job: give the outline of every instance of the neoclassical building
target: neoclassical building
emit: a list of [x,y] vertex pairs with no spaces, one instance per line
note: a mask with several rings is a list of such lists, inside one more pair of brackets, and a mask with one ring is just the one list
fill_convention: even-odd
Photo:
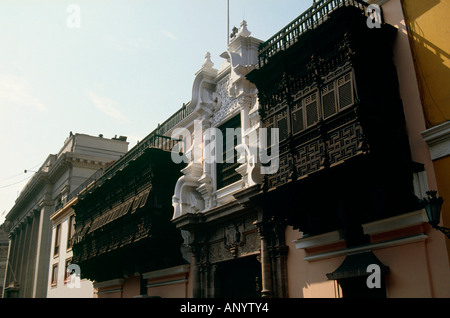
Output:
[[[9,231],[9,246],[4,284],[4,297],[35,297],[42,298],[47,297],[49,282],[49,268],[58,263],[60,274],[65,272],[65,260],[61,257],[66,251],[65,237],[61,237],[61,220],[52,224],[51,215],[65,204],[70,194],[99,169],[103,169],[126,153],[128,148],[128,143],[125,138],[114,138],[110,139],[82,134],[74,134],[70,133],[58,153],[49,155],[43,164],[23,189],[12,208],[6,216],[4,227]],[[64,282],[56,270],[52,287],[63,286]],[[89,297],[89,292],[92,294],[92,288],[85,296]],[[52,237],[57,233],[57,237]]]

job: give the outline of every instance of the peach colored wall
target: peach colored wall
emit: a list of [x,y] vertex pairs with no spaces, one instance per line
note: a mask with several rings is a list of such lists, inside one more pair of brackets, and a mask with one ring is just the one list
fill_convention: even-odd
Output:
[[289,247],[287,262],[288,280],[288,290],[290,298],[334,298],[339,297],[340,290],[335,281],[331,281],[327,279],[326,274],[334,271],[341,264],[345,257],[336,257],[336,258],[310,262],[305,261],[304,258],[306,255],[304,249],[296,249],[295,245],[292,241],[301,237],[301,233],[297,230],[293,230],[291,226],[286,229],[286,242]]
[[178,284],[164,285],[166,286],[150,287],[147,290],[148,297],[149,296],[156,296],[164,298],[186,298],[186,289],[187,291],[186,283],[176,283]]
[[[189,280],[190,271],[192,270],[192,266],[184,265],[182,266],[178,266],[170,269],[170,268],[165,271],[158,271],[151,273],[147,274],[147,295],[149,296],[165,298],[183,298],[192,297],[192,293],[189,292],[189,286],[192,284]],[[188,267],[189,271],[186,271],[186,267]]]
[[[432,297],[445,298],[450,298],[450,272],[446,255],[441,253],[445,248],[441,238],[442,234],[427,226],[428,239],[422,242],[408,244],[376,250],[372,251],[381,262],[389,267],[390,271],[386,279],[386,290],[388,298],[428,298]],[[345,256],[334,257],[310,262],[303,260],[307,253],[302,249],[295,249],[295,244],[291,242],[300,237],[299,232],[289,228],[286,232],[286,239],[289,246],[288,262],[288,278],[289,298],[328,298],[341,297],[342,293],[335,281],[328,281],[326,274],[334,271],[344,260]]]
[[108,293],[102,293],[110,290],[114,290],[122,288],[122,285],[117,285],[113,286],[110,286],[102,288],[98,288],[96,295],[97,297],[95,298],[122,298],[122,292],[120,291]]
[[301,282],[302,278],[300,272],[300,267],[303,261],[302,255],[300,250],[297,250],[293,241],[301,237],[301,233],[297,230],[293,230],[291,226],[288,226],[285,232],[286,245],[290,248],[288,249],[287,264],[288,293],[289,298],[298,298],[302,297]]
[[113,293],[108,293],[97,295],[97,298],[122,298],[122,293],[120,292],[115,292]]
[[426,233],[429,237],[426,241],[425,251],[427,256],[427,264],[429,269],[430,283],[432,290],[432,297],[441,297],[450,298],[450,270],[449,261],[447,256],[446,243],[446,238],[444,234],[432,228],[427,224],[427,229]]
[[[388,23],[398,28],[399,30],[394,47],[394,61],[396,65],[399,79],[401,96],[403,103],[412,155],[413,160],[424,164],[427,173],[429,189],[437,189],[437,184],[434,167],[427,145],[419,133],[426,130],[425,119],[419,92],[419,88],[412,56],[411,49],[400,0],[390,0],[382,6],[385,20]],[[431,271],[431,280],[435,295],[446,295],[443,297],[450,297],[449,293],[450,283],[448,279],[443,281],[438,277],[449,276],[449,270],[448,259],[444,257],[445,239],[442,235],[440,236],[433,230],[427,233],[429,237],[426,248],[429,264]]]
[[437,189],[434,170],[427,144],[419,133],[426,130],[425,121],[414,64],[400,0],[389,0],[382,6],[384,18],[386,23],[390,24],[398,29],[397,36],[394,45],[393,59],[397,69],[400,93],[403,104],[411,150],[412,160],[424,164],[427,173],[429,189]]
[[432,297],[432,293],[429,274],[429,267],[427,263],[426,243],[420,242],[418,243],[408,244],[393,248],[390,248],[374,251],[375,256],[384,264],[390,268],[386,281],[387,298],[427,298]]
[[[446,298],[450,297],[450,280],[448,263],[444,254],[438,254],[432,250],[434,245],[441,240],[440,234],[431,229],[428,233],[429,238],[423,242],[413,243],[396,247],[377,250],[373,252],[384,264],[390,267],[390,271],[387,281],[387,297],[394,298],[398,297],[407,298],[417,297],[426,298],[433,297],[442,298]],[[443,251],[442,244],[437,244],[441,246],[440,250]]]
[[136,276],[125,279],[123,286],[123,290],[122,297],[125,298],[132,298],[140,295],[140,276]]
[[[164,298],[187,298],[187,281],[183,282],[175,283],[160,286],[150,287],[147,288],[147,294],[150,296],[156,296]],[[181,274],[166,276],[162,278],[154,279],[148,279],[148,284],[152,284],[165,283],[178,280],[182,280],[186,279],[185,273]]]

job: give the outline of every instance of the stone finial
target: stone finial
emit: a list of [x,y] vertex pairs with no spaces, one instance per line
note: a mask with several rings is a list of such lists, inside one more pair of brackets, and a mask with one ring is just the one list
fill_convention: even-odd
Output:
[[246,37],[250,36],[251,32],[247,29],[247,23],[244,19],[240,24],[240,28],[238,34],[238,35]]
[[211,60],[211,56],[210,52],[207,52],[205,56],[205,60],[202,66],[204,68],[212,68],[214,64]]

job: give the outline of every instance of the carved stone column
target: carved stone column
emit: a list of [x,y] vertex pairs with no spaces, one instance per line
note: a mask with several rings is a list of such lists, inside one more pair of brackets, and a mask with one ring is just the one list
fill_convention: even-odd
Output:
[[268,228],[267,222],[261,222],[257,221],[253,223],[257,226],[261,241],[260,254],[261,252],[261,263],[262,285],[261,296],[264,298],[272,297],[272,283],[271,266],[271,262],[269,248],[269,238],[270,234]]
[[200,266],[199,266],[201,259],[201,246],[198,244],[191,244],[192,256],[192,272],[193,294],[193,298],[200,298],[201,296],[200,272]]
[[[212,168],[211,164],[207,160],[203,160],[203,173],[199,179],[199,185],[196,189],[201,195],[205,203],[205,210],[211,209],[215,206],[215,202],[212,193],[213,189],[212,182]],[[196,131],[200,130],[201,132],[197,135],[203,138],[203,133],[208,134],[209,130],[208,130],[211,126],[211,122],[210,118],[203,118],[200,126],[196,127]],[[203,150],[202,157],[204,159],[207,157],[205,141],[201,140],[202,143],[197,147],[203,147],[202,152]],[[209,135],[205,135],[206,140],[210,138]]]
[[284,298],[288,297],[287,278],[287,256],[289,247],[286,244],[285,236],[286,224],[284,221],[275,218],[271,218],[271,227],[273,234],[272,239],[272,243],[270,248],[272,264],[274,270],[273,273],[273,283],[274,287],[273,296],[276,297]]

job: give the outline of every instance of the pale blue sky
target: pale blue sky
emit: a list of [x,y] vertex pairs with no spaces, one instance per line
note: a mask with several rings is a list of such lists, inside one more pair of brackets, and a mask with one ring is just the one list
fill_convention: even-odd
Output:
[[[0,147],[0,224],[3,220],[2,213],[11,209],[17,196],[33,173],[24,174],[24,169],[37,170],[50,153],[58,153],[70,131],[109,138],[119,135],[128,136],[131,148],[186,102],[190,100],[194,75],[200,68],[208,50],[217,69],[223,61],[219,56],[226,48],[227,25],[226,0],[99,0],[7,1],[3,0],[0,4]],[[253,36],[265,41],[299,15],[312,4],[313,0],[230,0],[230,27],[238,26],[244,18]],[[72,12],[66,12],[70,4],[76,4],[80,8],[81,28],[69,28],[66,21]]]

